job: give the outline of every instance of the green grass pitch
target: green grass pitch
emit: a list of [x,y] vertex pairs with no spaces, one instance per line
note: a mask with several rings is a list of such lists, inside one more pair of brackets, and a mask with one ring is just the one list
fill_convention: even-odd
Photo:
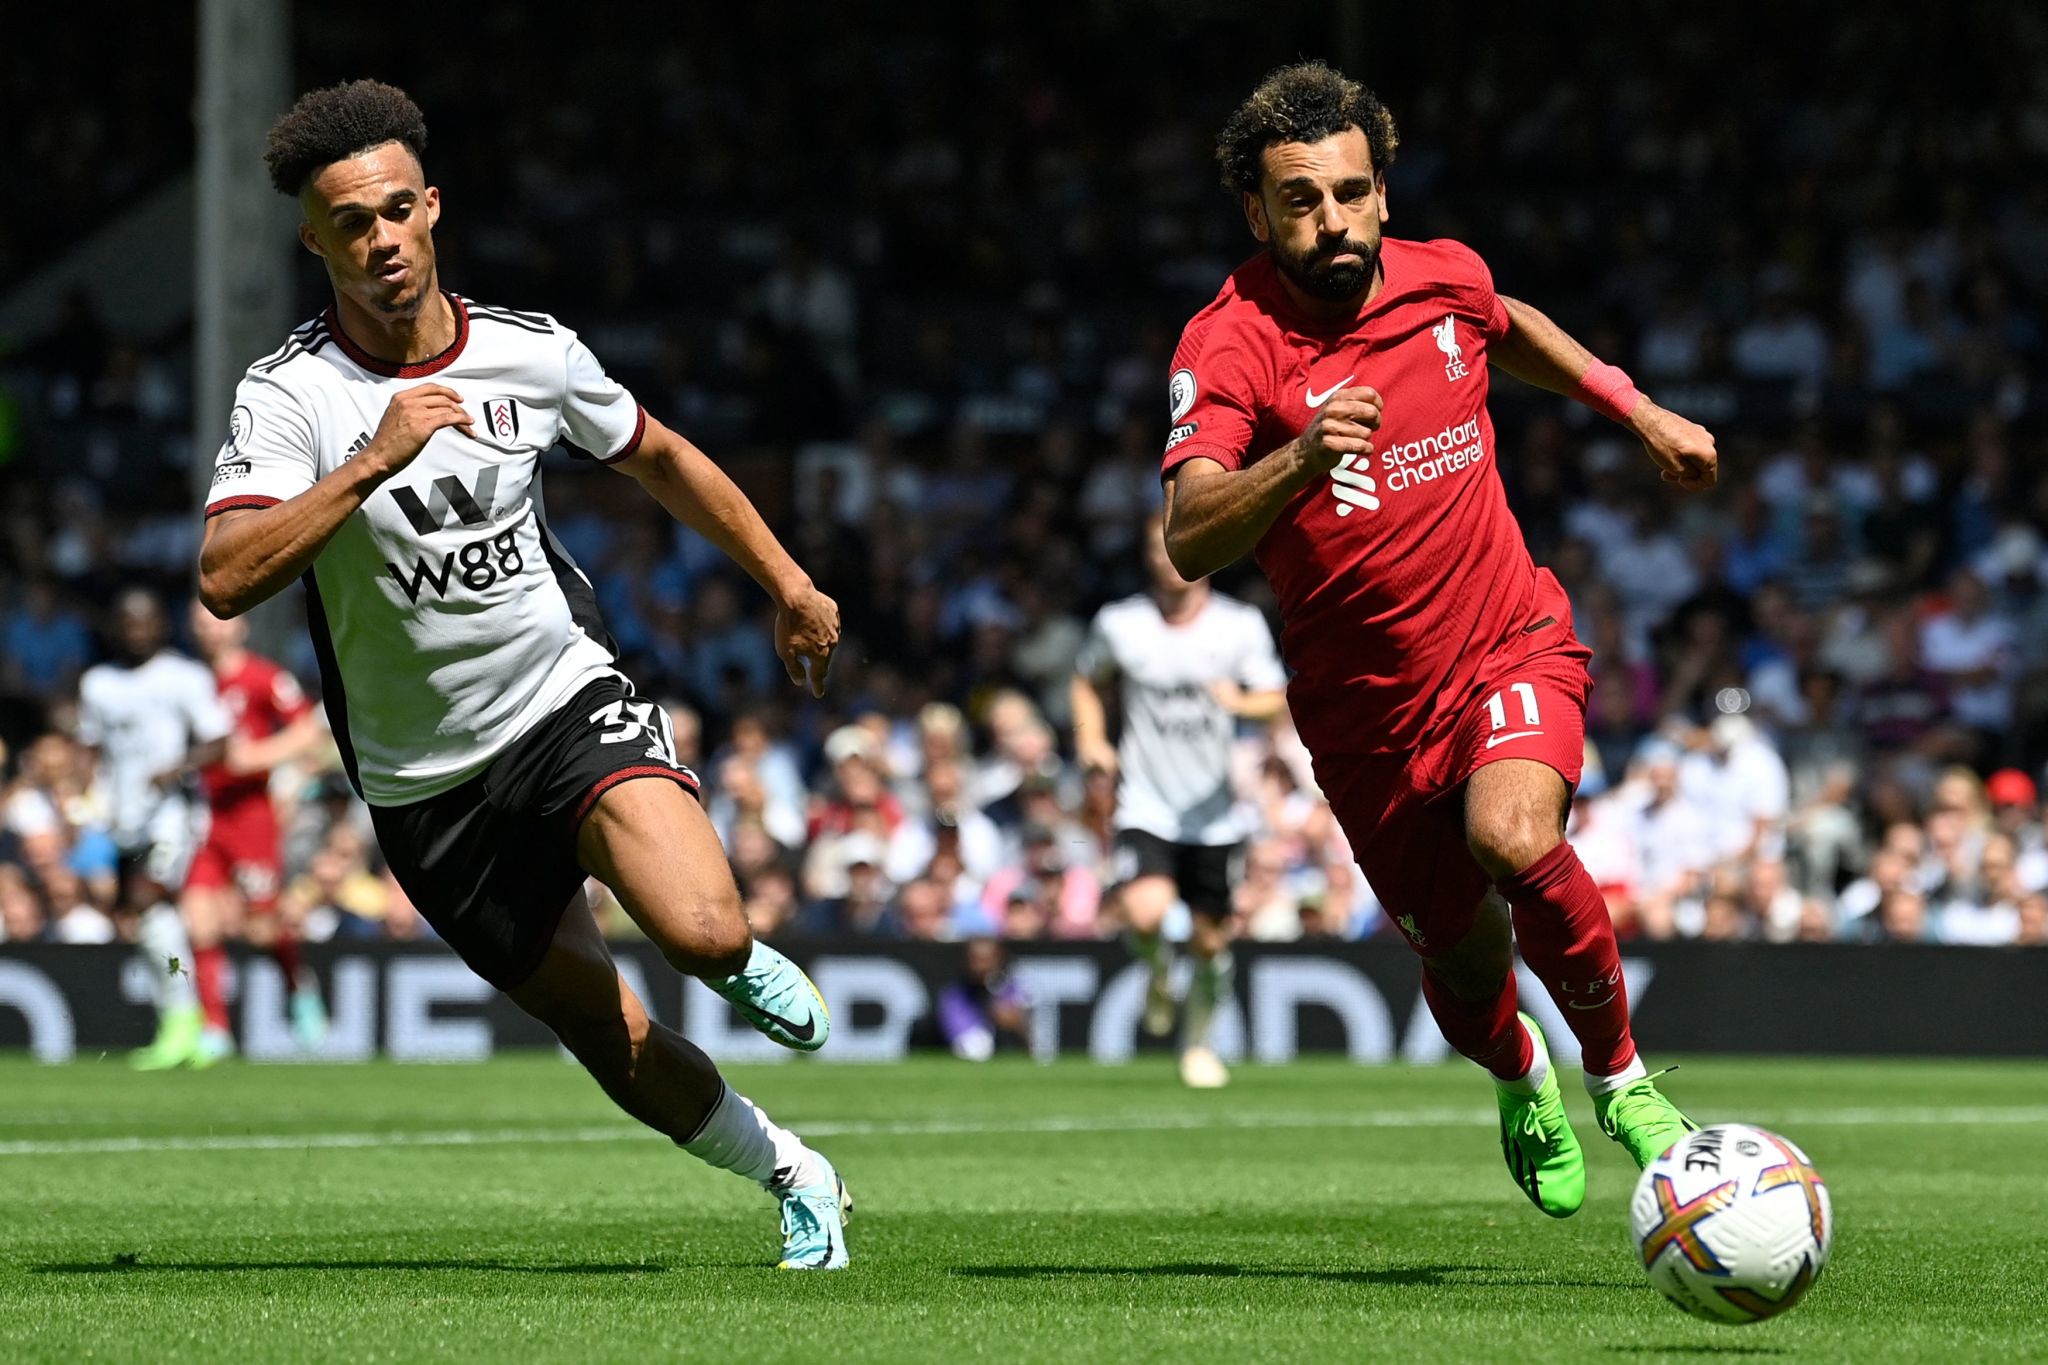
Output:
[[1113,1068],[924,1060],[887,1068],[794,1063],[739,1071],[735,1083],[834,1157],[856,1198],[852,1269],[836,1276],[777,1273],[774,1205],[739,1179],[709,1170],[619,1118],[579,1070],[547,1054],[470,1067],[223,1067],[204,1073],[133,1076],[114,1059],[49,1069],[0,1060],[0,1361],[809,1361],[1383,1361],[2048,1360],[2048,1065],[1690,1059],[1668,1086],[1700,1119],[1743,1118],[1781,1129],[1806,1146],[1832,1187],[1840,1226],[1833,1263],[1813,1293],[1783,1321],[1734,1329],[1691,1322],[1649,1290],[1631,1259],[1624,1210],[1634,1171],[1596,1129],[1574,1075],[1565,1086],[1592,1164],[1589,1204],[1576,1219],[1553,1224],[1528,1207],[1501,1167],[1485,1082],[1468,1067],[1357,1069],[1328,1061],[1240,1069],[1226,1092],[1186,1093],[1158,1061]]

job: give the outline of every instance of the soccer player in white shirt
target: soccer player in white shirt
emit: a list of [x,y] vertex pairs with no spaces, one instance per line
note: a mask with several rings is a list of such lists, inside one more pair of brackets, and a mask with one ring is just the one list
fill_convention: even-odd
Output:
[[222,758],[232,725],[209,669],[164,647],[168,632],[162,607],[150,592],[137,588],[122,593],[116,602],[115,659],[88,669],[80,679],[79,740],[95,752],[99,783],[119,853],[123,900],[138,917],[138,941],[157,984],[158,1031],[151,1045],[130,1057],[137,1069],[165,1069],[196,1060],[204,1024],[192,977],[192,952],[180,912],[173,904],[205,832],[205,808],[196,791],[200,769]]
[[813,984],[792,962],[751,938],[729,868],[663,714],[618,672],[590,584],[546,527],[539,457],[559,440],[634,479],[667,510],[746,569],[776,602],[775,640],[791,680],[821,695],[839,632],[839,609],[789,557],[746,498],[700,450],[644,412],[569,330],[544,314],[486,307],[441,290],[432,233],[442,202],[424,172],[425,120],[403,91],[360,80],[307,94],[272,128],[266,158],[274,185],[301,205],[300,241],[325,264],[335,302],[244,377],[218,459],[200,565],[201,599],[217,616],[234,617],[303,577],[329,721],[352,779],[371,806],[385,858],[419,911],[467,964],[552,1029],[620,1107],[705,1161],[755,1180],[782,1203],[785,1269],[838,1269],[846,1264],[844,1189],[830,1163],[726,1086],[709,1056],[649,1015],[615,967],[582,890],[587,874],[603,881],[674,967],[704,980],[774,1041],[804,1051],[824,1043],[830,1020]]
[[[1145,1027],[1161,1035],[1172,1025],[1171,952],[1160,930],[1176,897],[1190,910],[1192,974],[1182,1012],[1180,1070],[1186,1085],[1210,1089],[1227,1083],[1227,1072],[1210,1043],[1211,1021],[1230,993],[1233,869],[1252,830],[1249,810],[1231,785],[1231,749],[1239,719],[1270,721],[1284,714],[1286,674],[1266,619],[1257,609],[1182,578],[1166,555],[1160,517],[1148,518],[1142,542],[1150,590],[1104,607],[1091,624],[1071,687],[1076,753],[1084,766],[1117,774],[1117,892],[1137,955],[1151,970]],[[1115,685],[1121,713],[1121,737],[1111,746],[1102,689]]]

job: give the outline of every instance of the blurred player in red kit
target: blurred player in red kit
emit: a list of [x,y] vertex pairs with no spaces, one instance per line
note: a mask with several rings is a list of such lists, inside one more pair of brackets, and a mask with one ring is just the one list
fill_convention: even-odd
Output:
[[190,623],[199,652],[214,673],[220,697],[234,724],[224,758],[201,772],[210,818],[207,837],[195,857],[181,903],[193,949],[193,969],[206,1025],[194,1064],[204,1066],[231,1053],[234,1046],[224,992],[224,938],[239,931],[253,943],[267,948],[289,982],[292,1031],[303,1051],[316,1051],[326,1035],[326,1014],[316,980],[299,961],[299,926],[288,922],[279,908],[283,877],[282,831],[269,791],[271,772],[325,742],[325,731],[291,673],[246,648],[247,624],[241,619],[223,621],[195,602]]
[[1716,449],[1708,431],[1654,404],[1536,309],[1497,294],[1485,263],[1462,243],[1382,238],[1397,137],[1393,119],[1370,91],[1318,62],[1277,69],[1228,120],[1217,145],[1223,177],[1265,250],[1238,269],[1184,331],[1169,383],[1172,425],[1164,461],[1167,550],[1183,576],[1197,580],[1254,551],[1279,600],[1292,712],[1323,787],[1387,913],[1423,960],[1424,995],[1447,1041],[1494,1077],[1506,1163],[1525,1194],[1551,1217],[1573,1214],[1584,1200],[1585,1170],[1540,1030],[1518,1008],[1510,951],[1514,942],[1577,1035],[1600,1126],[1643,1166],[1691,1128],[1636,1056],[1614,932],[1600,893],[1563,836],[1570,794],[1580,775],[1590,652],[1574,636],[1570,604],[1552,574],[1535,566],[1504,496],[1487,402],[1489,363],[1532,385],[1575,398],[1635,433],[1666,480],[1696,490],[1716,481]]

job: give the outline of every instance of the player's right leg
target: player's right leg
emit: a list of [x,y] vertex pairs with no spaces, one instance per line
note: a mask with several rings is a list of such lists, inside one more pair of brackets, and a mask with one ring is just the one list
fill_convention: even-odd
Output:
[[152,1044],[129,1055],[131,1066],[139,1070],[163,1070],[188,1064],[197,1054],[203,1029],[203,1017],[195,987],[192,949],[180,913],[172,901],[170,888],[181,885],[193,850],[182,811],[166,809],[151,821],[147,844],[123,858],[123,893],[128,905],[138,914],[138,948],[156,984],[158,1027]]
[[1584,1203],[1584,1155],[1569,1124],[1540,1032],[1518,1011],[1509,914],[1467,849],[1457,801],[1435,800],[1407,754],[1371,754],[1317,764],[1317,777],[1388,917],[1423,961],[1422,992],[1432,1016],[1450,1047],[1488,1071],[1496,1093],[1503,1155],[1518,1186],[1546,1215],[1568,1217]]
[[1176,850],[1178,888],[1192,914],[1188,950],[1191,969],[1182,1016],[1180,1067],[1182,1081],[1193,1089],[1222,1088],[1228,1081],[1228,1071],[1214,1049],[1211,1037],[1215,1015],[1230,1001],[1235,964],[1231,953],[1233,868],[1240,860],[1242,845],[1180,845]]
[[781,1266],[791,1269],[838,1269],[848,1263],[842,1220],[851,1207],[832,1165],[726,1085],[710,1058],[681,1035],[650,1019],[644,1006],[618,972],[581,890],[562,915],[539,967],[506,994],[523,1009],[547,1025],[620,1108],[707,1163],[753,1180],[782,1203],[784,1244]]
[[1134,957],[1147,968],[1148,982],[1142,1025],[1148,1036],[1165,1037],[1173,1027],[1176,1006],[1171,983],[1175,951],[1162,932],[1165,919],[1180,894],[1172,878],[1172,847],[1157,837],[1139,830],[1121,830],[1116,837],[1116,860],[1121,883],[1115,895],[1124,917],[1127,939]]
[[1586,1178],[1583,1151],[1569,1123],[1541,1030],[1529,1016],[1518,1013],[1508,908],[1491,895],[1480,905],[1468,931],[1448,952],[1424,959],[1423,991],[1432,1015],[1450,1045],[1488,1071],[1496,1090],[1502,1152],[1512,1177],[1532,1203],[1550,1217],[1568,1217],[1583,1205]]

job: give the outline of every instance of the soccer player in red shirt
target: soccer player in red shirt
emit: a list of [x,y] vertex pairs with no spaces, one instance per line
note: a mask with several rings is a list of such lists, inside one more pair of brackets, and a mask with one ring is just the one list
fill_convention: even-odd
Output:
[[1494,1077],[1505,1157],[1520,1187],[1549,1216],[1569,1216],[1584,1202],[1584,1163],[1536,1024],[1517,1010],[1511,941],[1576,1032],[1601,1127],[1643,1166],[1692,1127],[1648,1076],[1632,1042],[1616,938],[1601,895],[1563,835],[1570,794],[1581,773],[1589,652],[1574,635],[1570,605],[1552,574],[1535,567],[1504,495],[1486,403],[1489,363],[1537,387],[1575,397],[1634,432],[1668,481],[1696,490],[1716,481],[1716,452],[1709,432],[1645,399],[1534,307],[1497,295],[1486,264],[1459,242],[1386,240],[1387,170],[1398,144],[1393,120],[1370,91],[1318,62],[1275,70],[1227,122],[1217,146],[1224,179],[1265,251],[1239,268],[1186,329],[1173,362],[1166,457],[1168,551],[1184,577],[1202,578],[1253,550],[1279,599],[1292,711],[1322,786],[1385,910],[1423,960],[1424,995],[1448,1042]]
[[324,729],[291,673],[246,648],[247,626],[243,620],[222,620],[195,602],[191,614],[192,633],[201,655],[214,671],[219,694],[235,725],[224,758],[201,772],[210,815],[207,837],[194,860],[182,904],[193,949],[193,970],[206,1025],[194,1065],[211,1064],[234,1050],[223,984],[225,953],[221,939],[239,927],[253,943],[266,946],[289,982],[292,1027],[301,1048],[316,1051],[326,1032],[326,1015],[316,979],[301,965],[297,925],[286,921],[278,903],[283,879],[282,833],[269,791],[271,770],[306,753],[324,741]]

